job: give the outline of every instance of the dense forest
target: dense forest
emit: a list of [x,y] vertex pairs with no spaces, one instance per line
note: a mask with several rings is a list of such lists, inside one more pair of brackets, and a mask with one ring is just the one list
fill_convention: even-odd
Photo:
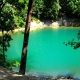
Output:
[[[13,0],[15,1],[11,0],[0,0],[0,31],[1,31],[3,36],[0,36],[0,53],[3,53],[4,57],[3,58],[1,54],[0,57],[0,64],[1,62],[3,66],[6,66],[6,63],[5,65],[2,61],[6,62],[5,61],[5,52],[3,51],[7,51],[7,47],[11,46],[10,45],[9,43],[12,39],[10,35],[9,34],[5,34],[4,36],[4,31],[6,31],[7,32],[16,28],[24,27],[26,24],[26,18],[28,11],[28,1],[30,0]],[[73,19],[78,19],[79,21],[80,15],[80,0],[54,0],[56,1],[52,0],[34,0],[32,15],[32,19],[35,20],[39,19],[40,20],[44,19],[55,20],[55,21],[62,17],[66,16]],[[11,64],[7,63],[7,65],[9,65],[13,66],[12,65],[15,66],[14,63],[14,62],[12,62],[13,64],[11,65]],[[17,65],[19,64],[17,63],[16,63]]]
[[[34,0],[33,11],[32,13],[33,17],[32,19],[40,19],[44,18],[51,19],[55,20],[61,17],[66,16],[75,18],[79,19],[80,15],[80,0],[54,0],[56,1],[52,0],[48,1],[49,0]],[[1,24],[0,22],[0,27],[5,25],[5,30],[7,25],[7,30],[10,29],[12,29],[18,27],[24,27],[26,18],[26,16],[28,8],[28,0],[13,0],[15,1],[11,0],[0,0],[0,18],[1,16],[0,20]],[[11,26],[13,27],[8,27]]]

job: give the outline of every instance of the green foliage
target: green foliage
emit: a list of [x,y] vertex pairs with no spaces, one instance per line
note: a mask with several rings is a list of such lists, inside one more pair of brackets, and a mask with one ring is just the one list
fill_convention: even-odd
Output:
[[46,17],[49,18],[55,18],[55,20],[58,16],[59,11],[61,7],[60,8],[59,1],[60,0],[53,1],[55,0],[35,0],[34,2],[33,11],[33,15],[34,13],[37,17],[38,18]]
[[2,31],[2,28],[7,31],[14,29],[16,27],[21,27],[25,26],[26,17],[27,13],[26,15],[28,7],[28,0],[13,0],[15,1],[11,0],[4,0],[0,2],[0,18],[1,16],[0,20],[1,24],[0,22],[0,28]]
[[[21,64],[17,61],[10,61],[12,62],[8,61],[4,62],[4,59],[3,54],[0,54],[0,65],[10,70],[11,70],[15,67],[21,66],[19,65]],[[6,57],[6,56],[5,55],[5,57]]]
[[1,21],[0,26],[1,31],[3,28],[3,32],[4,30],[7,31],[12,30],[14,25],[13,16],[13,11],[10,4],[6,4],[4,8],[3,8],[1,13],[0,14],[0,23]]
[[[76,10],[77,12],[79,8],[78,7],[80,2],[78,1],[70,1],[67,5],[69,11],[73,11],[71,12],[76,13]],[[79,11],[80,11],[80,10],[79,9]]]
[[[0,36],[0,46],[2,49],[3,45],[4,44],[4,50],[7,51],[7,48],[10,47],[10,42],[12,39],[10,35],[9,34],[5,34],[2,36]],[[4,39],[4,43],[3,42],[3,37]]]
[[80,30],[77,35],[78,42],[77,40],[76,42],[73,38],[71,41],[65,42],[64,43],[67,47],[69,45],[75,49],[76,49],[80,47]]
[[[80,16],[80,0],[34,0],[33,11],[32,13],[34,17],[39,18],[37,19],[44,18],[57,19],[60,14],[60,12],[68,15],[74,15],[72,14],[79,16]],[[4,23],[9,23],[9,24],[11,23],[14,28],[23,27],[25,26],[26,18],[28,7],[28,1],[30,0],[13,0],[15,1],[11,0],[4,0],[0,2],[0,9],[1,9],[3,5],[2,3],[6,4],[5,5],[3,9],[2,8],[2,13],[0,13],[4,15],[4,17],[1,16],[3,15],[0,16],[2,20],[2,17],[4,21],[5,17],[5,14],[8,15],[13,15],[9,17],[7,16],[8,17],[8,21],[6,17],[6,19]],[[8,22],[11,21],[13,22]]]
[[20,63],[19,62],[14,60],[14,61],[11,62],[12,67],[16,67],[20,66]]
[[3,63],[7,62],[6,61],[5,51],[7,51],[7,48],[10,47],[10,42],[12,39],[10,35],[8,34],[3,34],[3,32],[1,37],[0,35],[0,54],[3,54],[2,59],[3,57],[2,61],[3,59]]
[[32,17],[32,21],[37,21],[35,22],[40,23],[40,20],[35,17]]
[[[28,7],[28,0],[27,1],[19,0],[19,3],[24,4],[24,5],[25,6],[20,9],[16,9],[14,13],[14,20],[15,26],[13,26],[17,28],[20,27],[24,27],[25,26],[26,18]],[[19,4],[17,5],[21,7]]]
[[[65,14],[68,15],[73,15],[73,14],[78,16],[79,18],[80,14],[80,0],[34,0],[33,11],[33,13],[32,11],[34,17],[39,18],[37,19],[44,18],[57,19],[60,14],[60,12]],[[10,16],[11,17],[13,16],[13,18],[11,18],[10,19],[13,19],[9,21],[11,21],[14,21],[13,22],[12,24],[12,22],[11,23],[13,27],[16,28],[14,27],[18,28],[16,27],[21,27],[25,26],[26,17],[28,8],[28,1],[30,0],[13,0],[15,1],[11,0],[1,0],[0,3],[0,11],[4,14],[2,15],[6,14],[8,15],[7,10],[9,13],[9,15],[12,14],[12,16]],[[10,22],[8,22],[8,21],[6,18],[7,22],[5,23],[9,23],[10,23]],[[4,10],[2,9],[3,7],[4,4]],[[5,19],[5,18],[6,17],[2,18]],[[9,18],[9,17],[8,17],[8,20]]]
[[36,15],[37,18],[40,18],[41,13],[42,14],[44,6],[44,4],[43,0],[34,0],[33,11],[33,15]]
[[11,70],[16,67],[19,67],[20,65],[21,64],[17,61],[11,61],[13,62],[8,61],[7,60],[6,65],[5,67],[10,70]]
[[3,54],[0,53],[0,64],[1,66],[5,66]]
[[25,26],[25,22],[21,16],[14,16],[15,27],[17,28],[20,27],[24,27]]
[[[0,65],[1,65],[9,69],[13,69],[12,68],[20,65],[19,64],[17,61],[13,61],[11,62],[7,61],[5,54],[5,51],[7,51],[7,48],[10,47],[10,42],[12,39],[10,35],[8,34],[4,34],[4,31],[8,32],[9,30],[13,30],[15,27],[20,26],[22,27],[25,23],[24,24],[25,19],[25,17],[24,19],[27,9],[26,11],[27,7],[26,6],[28,1],[20,0],[13,0],[15,1],[11,0],[1,0],[0,3],[0,31],[2,31],[2,36],[0,36]],[[16,21],[19,21],[17,26],[14,25],[16,25]]]
[[75,14],[74,15],[80,16],[80,0],[67,0],[63,1],[65,0],[60,0],[60,4],[62,8],[62,10],[61,8],[62,12],[66,13],[65,14],[71,15]]

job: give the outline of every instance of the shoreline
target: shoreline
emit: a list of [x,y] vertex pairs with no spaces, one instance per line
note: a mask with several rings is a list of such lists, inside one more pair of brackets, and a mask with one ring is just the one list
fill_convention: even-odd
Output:
[[[55,28],[59,28],[60,26],[57,24],[53,25],[49,24],[51,25],[45,24],[42,22],[38,23],[34,21],[32,22],[31,23],[30,28],[30,32],[33,31],[40,30],[38,29],[43,29],[47,27]],[[18,29],[19,28],[12,30],[12,32],[16,32],[21,31],[22,32],[26,29],[24,28],[20,28]],[[9,32],[11,32],[10,30]]]
[[[30,32],[42,29],[47,28],[57,29],[60,28],[80,28],[80,26],[78,27],[68,26],[70,27],[64,26],[60,26],[60,23],[58,21],[54,22],[47,21],[45,22],[43,21],[42,23],[41,20],[38,24],[37,22],[33,20],[31,23],[30,28]],[[7,32],[11,34],[13,33],[20,32],[24,32],[25,28],[26,27],[23,28],[19,27],[21,28],[17,28],[11,31],[11,30]],[[2,34],[0,30],[0,36]],[[6,33],[6,31],[3,32]]]
[[[79,28],[80,28],[80,27],[67,27],[63,26],[55,27],[50,26],[46,26],[44,27],[32,27],[30,28],[30,32],[36,31],[39,30],[46,28],[50,28],[54,29],[65,28],[65,29],[70,28],[76,28],[74,29]],[[18,28],[16,29],[15,29],[11,31],[7,32],[10,33],[15,33],[20,32],[24,32],[25,28]],[[5,31],[5,33],[6,33],[6,32]]]
[[56,78],[47,76],[43,76],[29,75],[21,75],[20,73],[12,71],[13,70],[8,70],[5,68],[1,66],[0,67],[0,80],[74,80],[71,76],[65,77],[61,76],[63,77]]
[[[54,22],[46,20],[47,21],[43,20],[45,21],[40,21],[38,24],[37,22],[33,20],[30,25],[30,32],[33,31],[34,31],[46,28],[58,29],[59,28],[80,28],[80,25],[79,27],[69,26],[70,27],[66,26],[60,26],[62,25],[60,21],[56,21]],[[18,32],[19,31],[24,32],[25,28],[24,26],[24,28],[14,29],[13,32]]]
[[[59,28],[60,27],[58,22],[52,22],[54,23],[49,22],[43,23],[45,22],[41,22],[37,23],[37,22],[33,20],[30,25],[30,32],[33,31],[40,30],[38,29],[43,29],[47,27],[55,28]],[[26,27],[22,28],[18,28],[11,31],[13,32],[20,32],[18,31],[24,32],[25,28]],[[10,31],[9,31],[10,34],[12,32]]]

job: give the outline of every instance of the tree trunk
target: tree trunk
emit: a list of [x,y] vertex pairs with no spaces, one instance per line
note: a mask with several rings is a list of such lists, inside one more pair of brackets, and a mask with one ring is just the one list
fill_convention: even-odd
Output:
[[23,74],[24,75],[25,75],[26,65],[27,52],[28,48],[28,41],[29,37],[30,25],[31,21],[32,9],[33,1],[35,0],[29,0],[28,9],[27,17],[25,29],[24,38],[22,52],[21,61],[19,73]]

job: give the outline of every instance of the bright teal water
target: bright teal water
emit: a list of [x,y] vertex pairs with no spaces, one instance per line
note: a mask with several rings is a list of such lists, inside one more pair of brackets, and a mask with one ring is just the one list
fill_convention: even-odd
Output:
[[[80,31],[80,28],[64,28],[54,29],[50,28],[46,28],[41,30],[35,31],[30,33],[29,43],[28,52],[27,69],[28,74],[35,74],[33,75],[37,74],[46,75],[54,76],[54,77],[62,75],[64,76],[70,74],[75,77],[79,77],[80,73],[80,48],[79,48],[75,50],[71,47],[70,46],[66,46],[62,43],[65,42],[66,42],[73,39],[73,38],[77,40],[77,34],[79,29]],[[13,34],[12,37],[13,37],[13,41],[11,41],[11,46],[8,50],[6,54],[7,54],[8,58],[8,59],[13,60],[18,60],[20,61],[21,52],[22,48],[23,36],[23,34],[19,33],[15,34]]]

